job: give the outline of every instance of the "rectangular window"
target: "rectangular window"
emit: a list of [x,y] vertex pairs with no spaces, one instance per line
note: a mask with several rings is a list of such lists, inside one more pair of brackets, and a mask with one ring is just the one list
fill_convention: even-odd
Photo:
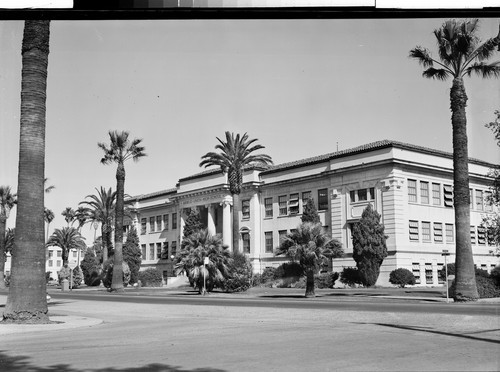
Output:
[[265,252],[268,253],[272,253],[274,248],[273,245],[273,232],[265,232]]
[[279,196],[279,215],[282,216],[287,215],[288,213],[287,201],[287,197],[286,195],[284,196]]
[[265,198],[264,202],[265,206],[265,217],[268,218],[272,218],[273,216],[273,199],[271,198]]
[[72,254],[73,252],[73,258],[77,258],[77,251],[73,251]]
[[245,219],[249,219],[250,217],[250,200],[246,199],[248,200],[242,200],[242,218]]
[[482,211],[484,209],[483,204],[483,191],[481,190],[475,190],[475,196],[476,210]]
[[351,190],[349,193],[350,197],[351,204],[352,203],[356,202],[356,194],[357,194],[355,190]]
[[286,236],[287,234],[287,230],[280,230],[278,231],[279,239],[279,244],[281,244],[283,240]]
[[425,270],[426,284],[433,284],[433,275],[432,264],[430,263],[426,263],[425,266]]
[[417,202],[417,185],[416,187],[417,181],[415,180],[408,179],[408,198],[409,202]]
[[441,189],[440,184],[436,183],[433,183],[432,186],[432,191],[433,205],[441,205]]
[[437,243],[442,243],[443,241],[442,223],[439,223],[435,222],[434,225],[434,241]]
[[172,216],[172,229],[177,229],[177,213],[173,213]]
[[431,226],[430,222],[422,221],[422,237],[423,241],[431,241]]
[[409,223],[409,237],[410,241],[418,241],[419,239],[419,226],[418,221],[412,220],[410,220]]
[[146,252],[146,244],[142,244],[141,247],[142,259],[146,260],[147,259]]
[[312,197],[311,191],[305,191],[307,192],[302,192],[302,205],[305,206],[307,202],[307,199],[313,198]]
[[246,253],[250,253],[250,234],[248,233],[242,233],[243,247],[243,252]]
[[53,260],[50,259],[48,262],[48,266],[51,267],[53,266]]
[[415,284],[419,284],[421,283],[420,276],[420,264],[418,263],[412,263],[412,272],[415,278]]
[[420,184],[420,189],[421,203],[424,204],[429,204],[429,183],[427,182],[421,181]]
[[361,189],[357,190],[357,201],[364,201],[368,200],[367,194],[367,190],[365,189]]
[[485,245],[486,243],[486,228],[483,226],[478,226],[477,228],[477,232],[478,244],[481,245]]
[[168,259],[170,258],[169,253],[169,244],[166,240],[166,242],[164,242],[163,247],[163,253],[162,251],[163,257],[164,259]]
[[62,263],[61,260],[57,260],[56,263],[56,267],[61,267]]
[[451,243],[454,242],[454,225],[452,224],[447,224],[445,225],[446,231],[446,241],[447,243]]
[[156,243],[156,250],[157,258],[160,259],[162,258],[162,244],[160,243]]
[[156,216],[156,231],[161,231],[162,229],[162,217],[160,216]]
[[156,232],[155,231],[155,217],[150,217],[149,221],[150,233]]
[[470,226],[470,230],[471,244],[476,244],[476,233],[475,226]]
[[164,230],[168,230],[169,228],[169,216],[168,214],[164,214],[163,217],[163,228]]
[[448,207],[453,208],[453,187],[450,185],[443,185],[443,193],[444,203],[445,207]]
[[51,251],[53,250],[49,251],[49,256],[47,257],[52,258],[53,256],[53,251]]
[[492,212],[493,210],[493,206],[491,202],[490,201],[492,197],[492,192],[488,191],[485,191],[484,196],[485,211],[488,212]]
[[369,188],[368,191],[368,200],[375,200],[375,189],[373,188]]
[[155,247],[154,243],[150,243],[149,246],[149,260],[154,260],[155,258]]
[[146,218],[142,218],[141,221],[141,235],[142,235],[146,234],[147,226],[147,220]]
[[290,214],[298,214],[299,212],[299,194],[297,193],[293,194],[291,194],[290,197],[289,202]]
[[328,189],[322,189],[318,190],[318,210],[327,210],[328,208]]
[[171,244],[171,254],[174,256],[176,256],[177,252],[177,243],[176,241],[172,241]]
[[57,251],[57,257],[62,257],[62,252],[61,251]]

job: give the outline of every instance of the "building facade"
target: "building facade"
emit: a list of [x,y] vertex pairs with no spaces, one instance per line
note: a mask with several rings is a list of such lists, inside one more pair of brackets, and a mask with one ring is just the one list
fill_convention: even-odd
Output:
[[[255,274],[267,267],[279,265],[287,260],[283,257],[276,257],[273,253],[281,238],[299,225],[306,199],[313,198],[325,229],[344,246],[345,257],[333,260],[332,270],[341,271],[343,267],[353,267],[351,230],[367,205],[371,204],[380,215],[387,237],[388,256],[384,261],[377,284],[387,285],[390,272],[397,268],[405,268],[413,272],[419,285],[439,285],[438,272],[444,265],[443,249],[450,251],[448,262],[454,262],[455,240],[453,198],[453,166],[452,154],[400,142],[384,140],[350,149],[270,167],[266,169],[255,167],[246,169],[243,176],[243,187],[239,198],[240,208],[239,250],[247,254],[252,262]],[[218,168],[180,179],[175,188],[127,199],[138,213],[127,225],[135,225],[139,234],[143,260],[142,268],[159,267],[166,276],[174,276],[172,260],[179,248],[186,218],[190,209],[197,209],[204,224],[212,234],[221,234],[226,245],[232,245],[232,198],[225,175]],[[471,206],[471,236],[474,259],[477,266],[489,270],[498,264],[497,247],[492,245],[481,223],[484,216],[498,211],[486,202],[492,180],[486,173],[495,165],[471,158],[469,162]]]

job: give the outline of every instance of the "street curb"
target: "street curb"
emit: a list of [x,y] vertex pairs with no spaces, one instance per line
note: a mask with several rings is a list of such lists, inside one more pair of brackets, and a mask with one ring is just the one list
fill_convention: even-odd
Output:
[[95,318],[65,315],[52,315],[54,316],[49,316],[50,320],[57,323],[43,324],[16,324],[0,322],[0,335],[37,332],[45,332],[49,331],[70,329],[95,326],[103,323],[103,320]]

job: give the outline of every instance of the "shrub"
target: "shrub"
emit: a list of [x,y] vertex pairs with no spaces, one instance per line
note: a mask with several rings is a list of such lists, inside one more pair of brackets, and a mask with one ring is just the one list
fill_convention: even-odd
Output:
[[[109,258],[103,265],[102,281],[104,286],[107,288],[111,288],[113,271],[113,258]],[[123,286],[127,286],[130,280],[130,270],[127,263],[124,261],[122,262],[123,278]]]
[[163,286],[163,276],[162,271],[156,268],[149,268],[143,271],[139,271],[139,273],[138,277],[140,281],[142,286],[147,287],[159,287]]
[[274,267],[266,267],[262,273],[261,276],[261,283],[264,283],[272,281],[276,277],[276,273],[277,269]]
[[[315,288],[322,289],[333,288],[335,282],[339,277],[339,273],[335,272],[331,272],[327,273],[323,273],[315,275],[314,281],[315,285]],[[299,281],[295,284],[295,288],[306,288],[306,277],[301,277]]]
[[480,298],[491,298],[500,297],[500,287],[496,285],[494,279],[490,277],[485,277],[481,275],[476,275],[476,282],[478,293]]
[[341,273],[340,276],[340,281],[344,284],[352,287],[356,285],[357,284],[361,284],[361,279],[357,268],[351,267],[345,267]]
[[99,262],[99,258],[97,258],[92,249],[88,249],[85,253],[84,257],[80,264],[80,269],[81,267],[83,273],[84,283],[88,286],[99,286],[101,282],[101,268]]
[[238,292],[245,291],[251,286],[252,276],[252,266],[250,260],[243,254],[238,252],[234,252],[231,263],[229,265],[229,277],[224,280],[222,284],[222,289],[227,292]]
[[302,268],[300,264],[296,262],[289,262],[281,265],[277,268],[274,274],[274,279],[291,278],[296,278],[297,282],[299,278],[304,275],[303,269]]
[[75,269],[72,270],[72,284],[73,288],[78,287],[82,284],[83,278],[83,274],[81,269],[78,265]]
[[[455,275],[455,264],[453,263],[448,263],[447,266],[448,275]],[[438,274],[440,281],[446,282],[446,272],[444,267],[440,270],[439,270]]]
[[491,270],[490,275],[490,276],[493,280],[497,286],[500,286],[500,265],[497,266]]
[[390,274],[389,280],[391,284],[397,285],[402,288],[403,288],[407,285],[414,285],[416,281],[414,276],[412,272],[404,268],[399,268],[397,269],[392,271]]

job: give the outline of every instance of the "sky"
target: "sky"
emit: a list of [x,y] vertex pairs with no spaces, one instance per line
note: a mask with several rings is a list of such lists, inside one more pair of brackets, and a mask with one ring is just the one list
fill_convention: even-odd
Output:
[[[128,130],[132,138],[142,138],[148,156],[126,164],[125,192],[132,196],[173,188],[179,179],[203,171],[199,166],[202,155],[212,150],[225,131],[244,133],[257,140],[277,164],[342,150],[383,139],[390,139],[452,152],[449,94],[451,81],[443,82],[422,78],[423,67],[407,55],[417,44],[426,47],[437,57],[434,31],[445,19],[409,19],[202,20],[52,21],[51,27],[47,93],[46,160],[45,174],[55,189],[45,196],[45,204],[56,216],[50,230],[67,226],[61,213],[67,207],[77,208],[79,203],[101,186],[116,188],[115,165],[100,165],[103,153],[97,146],[98,142],[109,143],[108,130]],[[0,185],[9,185],[16,191],[19,145],[22,21],[0,21]],[[500,163],[500,153],[492,134],[483,124],[494,121],[494,111],[500,109],[500,80],[485,80],[474,76],[465,80],[468,97],[467,113],[470,156],[493,163]],[[500,19],[481,19],[479,36],[484,40],[497,35]],[[92,243],[94,231],[89,225],[82,230],[88,245]],[[6,225],[14,227],[15,207]],[[493,60],[500,60],[499,52]]]

